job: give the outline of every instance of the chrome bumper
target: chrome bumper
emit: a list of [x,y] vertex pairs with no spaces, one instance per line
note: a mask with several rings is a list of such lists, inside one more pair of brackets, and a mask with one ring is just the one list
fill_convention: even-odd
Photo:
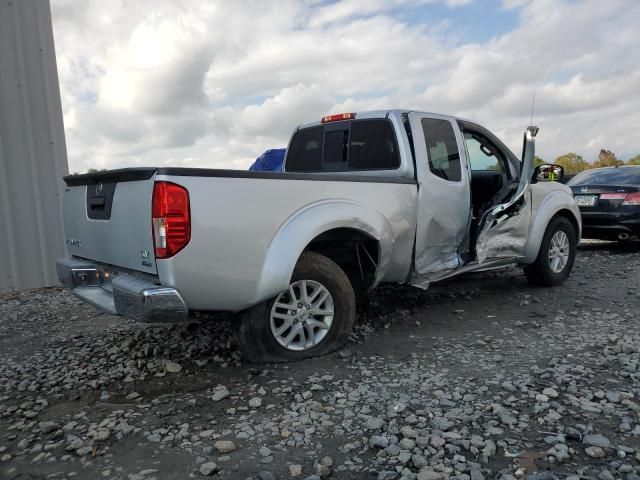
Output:
[[176,289],[159,286],[150,275],[137,274],[114,270],[100,264],[78,259],[71,257],[66,257],[57,260],[56,265],[59,280],[66,287],[71,289],[76,296],[85,301],[108,313],[122,315],[141,322],[172,322],[184,320],[188,315],[188,309],[184,301]]

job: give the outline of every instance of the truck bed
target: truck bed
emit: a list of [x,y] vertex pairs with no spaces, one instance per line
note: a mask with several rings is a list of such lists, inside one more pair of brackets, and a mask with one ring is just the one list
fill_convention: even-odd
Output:
[[[369,229],[372,238],[378,238],[385,247],[381,260],[385,281],[404,281],[407,277],[415,233],[415,207],[416,185],[413,179],[376,173],[375,175],[253,172],[246,171],[178,168],[138,168],[66,177],[65,208],[65,226],[69,253],[77,258],[156,276],[160,286],[177,288],[189,309],[238,311],[270,297],[285,289],[296,259],[308,243],[328,227]],[[171,182],[185,187],[190,194],[191,238],[187,246],[170,259],[155,259],[151,219],[151,201],[155,181]],[[114,184],[113,201],[109,219],[89,219],[91,193],[100,185]]]

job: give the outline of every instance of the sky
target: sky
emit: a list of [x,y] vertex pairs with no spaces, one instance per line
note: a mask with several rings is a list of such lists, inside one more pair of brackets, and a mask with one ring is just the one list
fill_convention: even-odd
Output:
[[318,120],[325,114],[393,108],[403,108],[457,115],[476,121],[493,131],[519,156],[524,128],[530,123],[532,98],[535,91],[535,122],[541,129],[537,139],[537,154],[549,162],[563,153],[575,152],[592,162],[603,147],[625,160],[640,153],[640,2],[633,0],[291,0],[180,1],[172,0],[52,0],[52,14],[70,172],[136,166],[176,166],[245,169],[266,149],[285,147],[294,128],[301,123]]

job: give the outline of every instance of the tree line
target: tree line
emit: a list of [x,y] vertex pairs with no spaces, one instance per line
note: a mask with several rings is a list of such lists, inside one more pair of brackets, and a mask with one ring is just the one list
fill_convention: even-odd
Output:
[[588,169],[606,167],[613,167],[625,165],[640,165],[640,154],[625,161],[618,159],[614,153],[609,150],[601,149],[597,159],[592,163],[585,161],[582,156],[572,152],[559,156],[552,162],[547,162],[540,157],[536,156],[534,160],[536,166],[545,163],[553,163],[561,166],[565,169],[565,174],[572,175],[576,174]]

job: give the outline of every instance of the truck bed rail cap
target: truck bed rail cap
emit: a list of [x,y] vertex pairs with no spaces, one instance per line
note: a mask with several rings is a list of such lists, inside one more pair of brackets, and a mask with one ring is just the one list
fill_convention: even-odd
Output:
[[93,185],[101,182],[108,183],[148,180],[156,174],[166,176],[209,177],[234,178],[316,181],[358,182],[367,183],[386,183],[413,184],[417,182],[412,178],[377,173],[373,174],[367,174],[356,172],[333,173],[262,172],[238,170],[172,167],[138,167],[75,175],[64,176],[64,180],[67,186]]
[[401,176],[395,176],[387,174],[383,171],[367,175],[356,171],[340,173],[316,173],[252,171],[197,168],[166,167],[157,169],[157,176],[188,176],[234,178],[261,179],[295,180],[310,181],[331,181],[350,182],[383,183],[416,184],[414,179]]
[[67,186],[75,186],[96,184],[101,182],[106,183],[124,182],[133,181],[147,180],[153,176],[158,169],[155,167],[139,167],[135,168],[127,168],[75,175],[70,175],[63,177]]

